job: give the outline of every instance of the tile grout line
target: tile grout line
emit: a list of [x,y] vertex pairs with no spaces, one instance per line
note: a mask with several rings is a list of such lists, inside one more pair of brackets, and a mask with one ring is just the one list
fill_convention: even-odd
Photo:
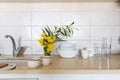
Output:
[[32,3],[31,5],[31,12],[30,10],[31,14],[31,53],[33,56],[33,46],[32,35],[32,14],[33,16],[32,7]]
[[89,47],[92,47],[91,34],[91,16],[92,12],[91,14],[92,10],[91,7],[91,3],[89,3],[90,8],[89,9]]

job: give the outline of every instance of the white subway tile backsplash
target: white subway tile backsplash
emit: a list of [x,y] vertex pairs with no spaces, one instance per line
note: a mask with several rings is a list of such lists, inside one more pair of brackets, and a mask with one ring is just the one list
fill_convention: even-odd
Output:
[[24,54],[32,54],[32,41],[22,41],[21,44],[21,46],[25,48],[25,50]]
[[90,2],[82,2],[74,4],[77,5],[77,11],[90,11],[90,6],[91,8]]
[[120,26],[117,26],[105,27],[106,26],[102,27],[98,26],[100,27],[92,27],[91,30],[91,40],[102,40],[104,36],[105,38],[107,36],[108,37],[112,37],[113,40],[118,40],[120,35]]
[[112,27],[104,27],[106,26],[102,27],[100,26],[98,27],[94,26],[96,27],[91,27],[91,36],[90,34],[91,40],[102,40],[102,38],[107,36],[108,35],[109,35],[111,28]]
[[112,47],[111,52],[114,54],[120,54],[120,46],[119,41],[113,41],[112,43]]
[[107,11],[105,10],[109,11],[113,11],[115,8],[115,3],[111,2],[91,2],[90,5],[91,10],[94,11]]
[[60,6],[60,10],[63,11],[72,11],[70,12],[74,11],[77,11],[78,6],[77,3],[61,3]]
[[[76,25],[77,13],[78,12],[62,12],[61,15],[61,25],[69,25],[72,21],[76,21],[75,22]],[[79,22],[79,21],[78,20],[78,22]]]
[[113,40],[119,40],[120,34],[120,26],[113,26],[112,28],[111,26],[110,36],[111,36]]
[[32,11],[41,11],[39,12],[44,11],[58,11],[59,13],[60,9],[60,3],[33,3],[32,6]]
[[0,12],[0,26],[30,26],[31,24],[31,16],[29,15],[32,15],[28,12],[21,12],[17,11],[19,12]]
[[60,7],[61,5],[61,11],[65,12],[63,11],[67,12],[65,11],[72,11],[70,12],[75,11],[86,11],[90,10],[90,3],[88,2],[83,2],[79,3],[75,2],[69,2],[65,3],[61,3]]
[[80,40],[82,41],[76,41],[76,49],[80,50],[81,49],[90,47],[90,42],[88,41],[83,40],[85,41]]
[[37,39],[41,38],[42,30],[44,27],[40,27],[42,26],[38,27],[33,27],[32,30],[32,40],[39,40]]
[[0,54],[3,54],[5,49],[5,46],[3,42],[5,41],[0,41]]
[[61,15],[61,24],[64,25],[69,25],[73,20],[75,23],[75,25],[89,25],[90,23],[90,17],[88,12],[62,12]]
[[0,41],[1,44],[3,48],[2,52],[4,52],[0,54],[5,54],[12,55],[12,51],[13,49],[11,40],[3,40],[5,41]]
[[113,23],[112,21],[113,25],[115,25],[119,26],[120,24],[120,11],[114,11],[113,16],[112,20],[113,18]]
[[78,27],[78,30],[74,30],[74,34],[73,35],[72,40],[89,40],[89,27]]
[[32,53],[35,54],[43,54],[44,52],[43,47],[36,41],[32,41]]
[[31,40],[31,28],[29,27],[1,27],[0,30],[0,37],[1,35],[0,40],[5,40],[5,35],[10,35],[14,37],[12,38],[15,38],[17,40],[21,38],[21,40]]
[[26,3],[22,4],[17,3],[13,4],[15,3],[8,4],[10,3],[0,3],[0,12],[21,12],[19,11],[26,12],[30,12],[31,10],[31,4],[24,4]]
[[113,12],[111,11],[112,12],[106,11],[107,12],[103,11],[105,12],[101,11],[96,11],[98,12],[91,12],[91,25],[106,25],[107,26],[114,25],[113,20],[114,22],[113,17]]
[[60,25],[60,13],[58,12],[33,12],[32,15],[32,25],[47,25],[45,24],[50,25]]
[[[120,36],[120,7],[113,2],[64,2],[52,3],[47,2],[49,3],[28,3],[30,4],[25,3],[19,4],[20,3],[13,4],[15,3],[0,3],[0,53],[7,54],[12,54],[12,44],[10,40],[5,38],[4,36],[7,34],[12,35],[15,39],[18,47],[18,40],[22,37],[21,41],[22,39],[21,45],[23,46],[27,46],[27,48],[24,54],[43,54],[43,50],[42,46],[36,41],[41,37],[42,29],[48,25],[53,31],[53,26],[58,26],[68,25],[73,21],[75,22],[74,26],[77,27],[78,27],[79,31],[74,31],[74,35],[68,40],[72,41],[76,41],[76,49],[81,49],[85,47],[93,47],[93,43],[102,40],[103,37],[108,36],[112,36],[113,40],[112,53],[120,53],[120,44],[118,43],[118,39]],[[60,42],[56,42],[55,45],[58,46]],[[53,52],[53,53],[57,53],[55,48]]]

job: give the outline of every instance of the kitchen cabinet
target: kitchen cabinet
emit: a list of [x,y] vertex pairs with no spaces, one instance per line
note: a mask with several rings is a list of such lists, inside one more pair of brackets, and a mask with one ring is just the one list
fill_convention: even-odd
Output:
[[38,74],[40,75],[34,74],[3,74],[5,75],[0,75],[0,80],[120,80],[120,74]]

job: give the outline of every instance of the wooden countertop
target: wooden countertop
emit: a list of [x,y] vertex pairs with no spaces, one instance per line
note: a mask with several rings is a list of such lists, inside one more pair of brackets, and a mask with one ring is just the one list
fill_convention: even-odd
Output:
[[18,57],[13,57],[13,55],[2,55],[0,56],[0,60],[28,60],[34,57],[41,57],[41,55],[34,54],[36,55],[21,55]]
[[79,56],[78,56],[75,58],[68,59],[62,58],[61,57],[57,55],[53,55],[52,58],[52,63],[50,65],[46,66],[40,66],[39,68],[33,69],[32,69],[27,66],[27,62],[19,62],[14,70],[0,71],[0,74],[120,74],[120,55],[113,55],[109,56],[109,61],[107,60],[105,55],[103,56],[95,56],[87,59],[83,59]]

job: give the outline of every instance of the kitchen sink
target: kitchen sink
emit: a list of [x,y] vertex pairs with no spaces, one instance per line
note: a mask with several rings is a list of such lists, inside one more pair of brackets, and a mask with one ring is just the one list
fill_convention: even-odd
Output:
[[14,63],[23,62],[27,62],[29,60],[22,60],[16,59],[18,60],[0,60],[0,63]]
[[9,64],[7,66],[0,68],[0,71],[11,70],[15,69],[18,64],[20,65],[20,63],[27,63],[28,60],[18,60],[20,59],[13,60],[15,59],[10,60],[6,59],[8,60],[3,59],[5,60],[0,60],[0,64]]
[[15,57],[7,55],[8,56],[4,55],[1,55],[0,58],[0,63],[5,62],[26,62],[32,58],[32,56],[25,56]]

